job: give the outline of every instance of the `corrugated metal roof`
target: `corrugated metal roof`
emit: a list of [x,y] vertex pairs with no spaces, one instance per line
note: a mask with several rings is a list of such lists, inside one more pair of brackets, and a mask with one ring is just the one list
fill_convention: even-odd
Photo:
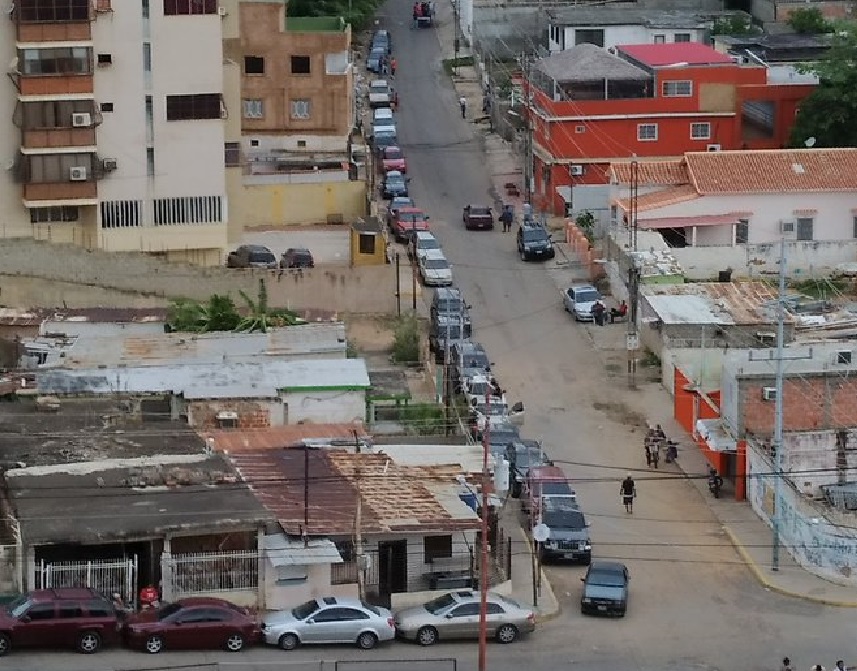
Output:
[[708,65],[735,65],[730,55],[720,53],[712,47],[701,43],[691,42],[673,42],[675,43],[653,44],[618,45],[616,49],[632,58],[636,61],[653,68],[666,67],[677,65],[689,66]]
[[369,437],[362,423],[341,423],[337,424],[304,424],[277,426],[268,428],[243,430],[232,429],[207,431],[199,434],[205,439],[214,439],[214,449],[233,455],[248,452],[280,449],[297,446],[304,440],[319,441],[330,441],[353,440],[355,430],[359,438],[364,439]]
[[[747,324],[770,324],[773,319],[772,307],[777,299],[776,289],[764,282],[747,281],[743,282],[706,282],[669,285],[646,285],[643,290],[646,301],[655,309],[660,319],[666,324],[692,323]],[[786,319],[792,320],[789,314]]]
[[318,564],[331,564],[344,562],[334,542],[328,539],[316,538],[304,540],[300,538],[289,537],[284,534],[263,535],[261,545],[272,565],[276,567],[288,565],[304,566]]
[[642,81],[650,79],[650,75],[640,68],[596,45],[583,43],[541,59],[536,62],[535,69],[559,83],[610,80],[631,80]]

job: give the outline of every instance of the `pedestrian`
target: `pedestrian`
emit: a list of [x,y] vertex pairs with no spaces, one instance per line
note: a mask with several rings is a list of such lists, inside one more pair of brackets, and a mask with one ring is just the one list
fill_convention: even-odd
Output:
[[388,75],[389,71],[389,63],[388,59],[385,55],[381,60],[381,72],[383,76]]
[[651,453],[652,464],[656,470],[658,467],[660,456],[660,441],[656,439],[652,442]]
[[651,460],[652,462],[651,453],[651,449],[649,439],[647,438],[644,445],[646,460],[647,466],[651,468]]
[[631,474],[629,472],[626,479],[621,482],[620,489],[620,494],[627,513],[632,514],[633,512],[633,501],[636,496],[636,492],[635,483]]
[[399,105],[399,100],[397,91],[393,90],[392,92],[391,107],[392,111],[396,111]]
[[418,28],[418,21],[420,16],[421,8],[419,2],[415,2],[413,6],[413,27],[414,29]]
[[837,660],[837,661],[834,667],[834,671],[854,671],[857,667],[853,666],[854,665],[849,666],[845,666],[844,660]]
[[390,73],[392,77],[395,77],[396,73],[397,65],[398,64],[394,56],[390,61]]
[[461,96],[459,100],[460,109],[461,111],[462,119],[465,119],[466,117],[467,102],[465,97]]
[[502,228],[503,232],[507,232],[511,230],[513,220],[513,216],[511,206],[507,205],[504,205],[504,209],[500,216],[500,220],[502,224]]
[[594,323],[599,326],[604,326],[604,314],[605,308],[604,304],[600,301],[596,301],[592,309]]
[[819,664],[817,664],[812,666],[810,671],[825,671],[824,667]]
[[791,661],[789,657],[784,657],[782,661],[781,671],[794,671]]

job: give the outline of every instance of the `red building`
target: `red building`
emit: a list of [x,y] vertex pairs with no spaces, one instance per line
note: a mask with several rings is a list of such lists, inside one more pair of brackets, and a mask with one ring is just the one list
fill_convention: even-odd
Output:
[[533,133],[533,200],[536,208],[560,214],[574,209],[571,186],[609,183],[610,161],[634,157],[665,158],[680,156],[689,151],[781,148],[787,143],[799,103],[815,88],[814,77],[796,73],[793,68],[741,63],[699,42],[618,46],[609,51],[585,43],[535,62],[522,86],[529,92],[527,111]]

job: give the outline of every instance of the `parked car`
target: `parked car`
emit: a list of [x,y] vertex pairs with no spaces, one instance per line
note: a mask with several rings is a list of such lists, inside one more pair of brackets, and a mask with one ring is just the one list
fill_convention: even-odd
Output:
[[383,61],[388,55],[386,46],[373,46],[368,55],[366,61],[366,70],[373,73],[380,73],[382,68]]
[[465,302],[461,290],[456,287],[446,287],[448,288],[439,289],[433,294],[430,309],[430,315],[433,320],[437,316],[444,316],[448,315],[457,317],[461,316],[465,322],[469,324],[471,320],[468,311],[469,307]]
[[475,375],[482,374],[488,372],[491,364],[485,348],[481,344],[467,341],[455,345],[451,353],[452,377],[454,389],[460,392],[463,381]]
[[241,245],[235,250],[229,253],[226,264],[228,268],[256,268],[273,269],[277,268],[278,264],[276,257],[270,249],[264,246],[252,244],[250,245]]
[[381,132],[373,134],[370,139],[372,146],[376,156],[380,157],[385,149],[389,146],[397,146],[398,140],[395,130],[386,129]]
[[[424,646],[432,645],[440,640],[453,639],[474,639],[478,637],[478,617],[480,610],[480,595],[472,591],[463,590],[444,594],[420,606],[405,609],[394,614],[397,635],[408,640],[415,641]],[[487,601],[487,634],[503,644],[513,643],[521,634],[531,633],[535,628],[535,617],[534,612],[499,594],[489,593]]]
[[488,399],[473,399],[470,405],[472,431],[474,435],[482,435],[489,426],[492,430],[495,424],[509,422],[517,426],[522,426],[525,418],[525,411],[522,403],[518,402],[510,407],[504,397],[494,398]]
[[541,466],[552,465],[548,456],[544,451],[539,441],[530,439],[520,439],[507,446],[505,457],[509,465],[510,475],[510,492],[513,498],[520,498],[524,488],[530,468]]
[[462,323],[458,316],[444,315],[437,315],[431,321],[429,329],[429,349],[435,356],[436,363],[445,363],[447,349],[451,350],[455,344],[468,340],[471,333],[471,327],[469,323]]
[[399,208],[391,225],[391,231],[394,237],[397,242],[405,243],[415,234],[420,231],[428,231],[429,225],[429,217],[421,210],[417,208]]
[[280,268],[286,269],[301,268],[314,268],[314,259],[312,254],[307,248],[288,248],[282,255],[280,262]]
[[395,126],[393,110],[389,107],[380,107],[375,109],[374,108],[372,124],[377,126],[381,122],[391,122]]
[[388,54],[392,53],[392,38],[390,32],[385,29],[379,29],[373,34],[372,43],[372,48],[384,47],[387,51]]
[[[490,432],[488,437],[489,443],[489,450],[496,460],[505,456],[507,448],[512,443],[521,439],[519,427],[516,426],[507,419],[492,423]],[[472,437],[476,440],[482,440],[482,435],[474,426],[472,429]]]
[[131,616],[126,621],[124,631],[125,641],[129,647],[139,649],[151,654],[156,654],[168,649],[224,649],[230,652],[239,652],[249,644],[255,644],[260,638],[260,626],[247,610],[222,599],[206,597],[192,597],[178,600],[155,609],[146,610]]
[[263,637],[266,643],[279,646],[282,650],[292,650],[303,644],[335,644],[348,643],[367,650],[375,647],[378,642],[394,640],[395,634],[395,624],[390,611],[356,599],[333,597],[325,597],[305,602],[293,609],[276,612],[266,616],[262,624]]
[[629,573],[627,568],[623,563],[599,560],[591,563],[585,577],[581,579],[584,583],[581,599],[581,614],[602,614],[609,615],[614,614],[621,617],[626,614],[629,595]]
[[73,648],[84,654],[91,654],[99,651],[103,646],[119,642],[121,626],[119,617],[111,601],[95,590],[87,588],[54,588],[27,592],[0,608],[0,656],[6,655],[14,648],[38,647],[49,648]]
[[494,216],[491,208],[486,206],[472,205],[466,205],[463,211],[463,222],[466,230],[483,229],[493,229],[494,225]]
[[397,128],[395,122],[391,119],[382,119],[373,123],[370,136],[391,134],[396,135],[397,133]]
[[519,228],[516,235],[518,252],[522,261],[526,261],[534,259],[553,259],[555,256],[555,252],[550,235],[542,225],[536,222],[531,221],[523,223]]
[[505,401],[505,395],[496,380],[489,374],[482,372],[462,379],[461,384],[461,392],[464,396],[469,407],[475,403],[481,403],[485,401],[486,397],[490,394],[491,398]]
[[407,244],[408,246],[408,254],[409,258],[414,259],[431,250],[441,250],[440,244],[433,234],[428,231],[418,231],[410,236]]
[[603,300],[600,293],[593,285],[575,285],[566,290],[563,297],[563,301],[565,310],[574,316],[575,320],[580,321],[593,321],[593,307],[597,301]]
[[566,559],[586,565],[590,564],[592,547],[589,532],[589,527],[583,513],[580,509],[575,496],[561,495],[543,495],[542,502],[541,522],[550,529],[548,540],[541,544],[543,560]]
[[384,78],[370,81],[368,92],[369,103],[371,109],[382,107],[390,108],[393,99],[392,94],[392,90],[388,82]]
[[534,517],[538,514],[541,504],[541,497],[551,495],[576,497],[576,493],[572,490],[568,478],[560,467],[551,465],[531,467],[528,471],[521,498],[522,508]]
[[453,280],[451,267],[441,249],[427,251],[417,257],[417,263],[422,280],[424,285],[440,287],[452,285]]
[[408,196],[408,179],[399,171],[391,171],[385,174],[381,189],[381,194],[383,198],[388,200],[398,196]]
[[424,1],[424,0],[419,3],[420,11],[417,21],[418,28],[431,28],[434,24],[434,19],[436,11],[435,1]]
[[381,153],[381,168],[384,173],[391,171],[398,171],[404,174],[407,174],[407,163],[404,154],[400,148],[394,144],[383,149]]

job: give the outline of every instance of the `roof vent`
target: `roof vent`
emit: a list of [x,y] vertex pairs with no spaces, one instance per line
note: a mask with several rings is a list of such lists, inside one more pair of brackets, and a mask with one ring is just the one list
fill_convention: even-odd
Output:
[[805,170],[803,166],[801,164],[797,163],[793,163],[792,165],[792,169],[794,173],[800,175],[805,174]]

